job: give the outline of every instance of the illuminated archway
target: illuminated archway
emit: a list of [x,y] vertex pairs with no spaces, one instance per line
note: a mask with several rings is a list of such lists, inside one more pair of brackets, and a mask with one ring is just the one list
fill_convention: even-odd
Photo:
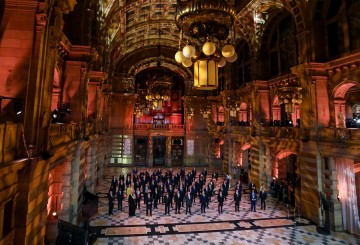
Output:
[[291,150],[287,149],[280,151],[276,156],[275,162],[274,162],[272,170],[272,177],[276,179],[281,179],[281,180],[294,177],[296,168],[295,163],[296,165],[297,157],[297,153]]

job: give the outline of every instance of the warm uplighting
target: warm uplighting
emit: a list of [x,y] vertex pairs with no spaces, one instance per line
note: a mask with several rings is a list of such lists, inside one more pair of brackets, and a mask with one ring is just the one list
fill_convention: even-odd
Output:
[[[218,67],[223,67],[228,62],[234,62],[238,58],[232,43],[234,42],[232,33],[233,23],[236,15],[236,11],[233,5],[227,1],[187,0],[189,1],[178,1],[176,20],[177,25],[181,31],[179,45],[179,50],[175,55],[175,60],[180,63],[185,67],[189,67],[194,64],[194,87],[200,90],[212,90],[217,88],[218,84]],[[185,45],[181,51],[181,44],[184,36],[188,39]],[[194,39],[192,43],[190,39]]]
[[57,212],[54,211],[52,214],[53,217],[57,216]]

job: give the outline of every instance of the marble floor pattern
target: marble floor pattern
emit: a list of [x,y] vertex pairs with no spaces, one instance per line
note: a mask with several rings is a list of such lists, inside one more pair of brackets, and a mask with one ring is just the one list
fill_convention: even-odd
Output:
[[[153,210],[152,216],[146,216],[144,202],[134,217],[129,217],[127,202],[123,202],[123,211],[117,210],[117,204],[115,200],[114,215],[108,216],[108,200],[106,196],[112,175],[118,176],[122,173],[126,174],[131,169],[110,167],[105,170],[104,179],[100,179],[97,194],[99,198],[98,214],[91,218],[89,231],[93,244],[127,244],[131,245],[140,244],[169,244],[173,245],[190,244],[288,244],[356,244],[360,245],[360,238],[344,232],[332,232],[328,236],[319,234],[316,230],[316,226],[310,221],[299,216],[292,207],[288,207],[283,203],[273,198],[268,198],[267,210],[260,210],[260,202],[257,206],[257,212],[250,212],[250,202],[247,194],[243,194],[239,213],[234,211],[233,188],[230,188],[228,199],[224,204],[223,214],[217,211],[217,202],[214,197],[205,213],[201,215],[199,200],[192,206],[192,216],[185,214],[185,208],[181,208],[181,214],[176,214],[172,208],[169,215],[164,215],[164,204],[159,204],[157,209]],[[222,182],[224,175],[220,174],[216,190]],[[212,169],[208,169],[208,180],[212,173]],[[193,168],[186,168],[187,173]],[[202,168],[198,168],[197,173],[201,172]],[[179,170],[173,167],[175,173]],[[138,167],[139,172],[144,170]],[[148,169],[149,173],[154,169]],[[164,167],[163,171],[168,170]]]

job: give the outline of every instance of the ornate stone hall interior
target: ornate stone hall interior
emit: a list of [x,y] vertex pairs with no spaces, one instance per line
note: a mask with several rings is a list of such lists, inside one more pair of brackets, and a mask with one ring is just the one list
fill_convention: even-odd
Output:
[[[272,244],[360,244],[360,1],[356,0],[6,0],[0,2],[0,244]],[[183,205],[179,213],[175,212],[175,201],[168,215],[162,202],[147,216],[147,187],[154,197],[153,187],[159,188],[160,182],[164,182],[166,193],[179,192],[183,183],[186,188],[200,186],[189,214]],[[141,182],[141,202],[134,215],[129,216],[132,197],[131,188],[136,189],[137,180]],[[211,183],[215,188],[205,213],[202,209],[202,188]],[[124,176],[132,181],[123,195],[122,208],[117,197]],[[228,185],[222,211],[220,205],[224,185]],[[236,192],[241,194],[240,209],[236,209]],[[256,199],[250,194],[254,188]]]

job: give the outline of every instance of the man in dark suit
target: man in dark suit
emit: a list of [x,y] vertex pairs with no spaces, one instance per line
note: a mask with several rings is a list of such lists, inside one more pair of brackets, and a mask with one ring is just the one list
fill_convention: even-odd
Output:
[[266,205],[267,193],[266,189],[263,189],[261,197],[261,209],[265,209],[264,210],[266,209]]
[[201,212],[202,213],[207,213],[205,212],[206,204],[206,196],[205,192],[202,192],[200,196]]
[[137,208],[138,209],[140,209],[141,195],[140,189],[138,189],[140,188],[136,189],[135,194],[135,200]]
[[109,204],[108,215],[112,215],[113,213],[114,199],[115,199],[113,195],[113,190],[114,189],[110,188],[108,195]]
[[156,187],[153,194],[154,208],[154,209],[158,209],[158,207],[157,207],[159,199],[158,190]]
[[191,197],[190,191],[188,191],[185,197],[186,211],[186,215],[189,211],[190,216],[191,214],[191,209],[192,203],[193,199],[192,201],[192,195]]
[[114,176],[113,176],[111,181],[111,185],[110,189],[111,188],[113,192],[112,195],[114,196],[116,194],[116,190],[118,186],[118,181],[116,177]]
[[218,212],[221,213],[223,212],[223,206],[224,200],[224,196],[222,191],[219,191],[218,198]]
[[251,192],[250,196],[251,206],[251,211],[256,212],[256,206],[257,198],[257,194],[256,194],[254,189],[252,189]]
[[122,207],[123,196],[123,192],[119,187],[117,194],[118,208],[118,210],[123,210]]
[[240,211],[239,206],[240,206],[241,196],[240,196],[238,191],[235,191],[234,194],[235,210],[235,212]]
[[150,192],[148,192],[146,198],[146,216],[148,216],[149,212],[151,217],[152,215],[152,204],[153,200],[151,196]]
[[170,215],[170,210],[171,198],[169,194],[169,192],[167,192],[164,198],[165,210],[165,216],[166,214]]
[[181,200],[180,190],[179,192],[178,190],[175,194],[174,198],[175,202],[175,214],[179,213],[180,215]]

